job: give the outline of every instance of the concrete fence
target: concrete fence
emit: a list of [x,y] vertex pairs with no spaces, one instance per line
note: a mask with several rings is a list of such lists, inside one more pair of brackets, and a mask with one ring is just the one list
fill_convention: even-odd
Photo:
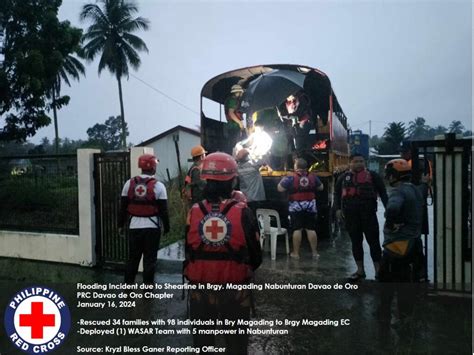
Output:
[[[95,231],[94,178],[93,174],[94,166],[93,154],[101,151],[94,149],[79,149],[77,153],[78,175],[79,235],[69,235],[45,233],[36,233],[16,231],[0,231],[0,257],[7,257],[56,262],[76,264],[84,266],[92,266],[96,265],[95,244]],[[138,171],[137,162],[140,155],[146,153],[153,153],[153,149],[144,147],[131,148],[130,164],[131,176],[137,175]]]

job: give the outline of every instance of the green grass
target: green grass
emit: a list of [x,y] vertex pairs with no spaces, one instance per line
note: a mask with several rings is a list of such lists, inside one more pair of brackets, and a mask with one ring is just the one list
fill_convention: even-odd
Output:
[[184,238],[184,234],[186,221],[187,210],[184,202],[181,198],[181,193],[176,181],[175,179],[167,189],[168,199],[168,207],[170,219],[170,233],[163,237],[160,243],[160,247],[164,247]]

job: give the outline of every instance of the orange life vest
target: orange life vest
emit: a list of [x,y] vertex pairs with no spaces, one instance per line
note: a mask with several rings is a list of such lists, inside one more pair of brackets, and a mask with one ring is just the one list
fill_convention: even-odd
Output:
[[193,164],[189,170],[188,171],[184,181],[184,186],[181,193],[183,198],[188,201],[192,201],[193,197],[193,191],[192,187],[188,186],[192,183],[192,177],[191,177],[193,170],[198,169],[199,169],[199,166]]

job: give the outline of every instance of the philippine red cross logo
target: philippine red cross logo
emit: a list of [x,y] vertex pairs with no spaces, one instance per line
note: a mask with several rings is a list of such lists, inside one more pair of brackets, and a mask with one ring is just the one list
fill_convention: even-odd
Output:
[[69,310],[63,298],[54,291],[48,288],[40,286],[36,286],[27,288],[19,292],[12,298],[7,307],[4,320],[6,332],[8,336],[15,346],[24,351],[31,354],[42,354],[56,349],[62,342],[69,331],[71,321]]
[[303,175],[300,179],[300,183],[299,181],[300,186],[305,188],[306,187],[309,185],[309,181],[308,177],[304,176]]
[[223,214],[219,213],[210,213],[201,220],[199,231],[201,239],[205,244],[218,246],[222,245],[229,239],[231,230],[231,225],[227,218]]
[[147,191],[145,186],[141,184],[139,184],[135,187],[134,191],[136,196],[141,198],[145,197]]

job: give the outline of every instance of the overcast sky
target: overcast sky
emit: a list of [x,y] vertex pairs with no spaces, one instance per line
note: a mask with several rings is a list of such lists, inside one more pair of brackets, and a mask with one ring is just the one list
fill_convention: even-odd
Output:
[[[388,122],[397,121],[407,122],[419,116],[425,117],[430,126],[447,125],[453,120],[461,120],[468,130],[472,125],[472,1],[201,1],[179,1],[143,0],[138,2],[141,16],[148,18],[152,24],[150,30],[139,34],[147,44],[150,54],[142,53],[142,66],[134,75],[191,109],[186,109],[150,88],[133,77],[123,83],[125,115],[130,131],[129,140],[136,144],[178,124],[194,128],[199,122],[200,90],[207,80],[228,70],[260,64],[302,64],[320,69],[329,76],[334,90],[351,126],[355,129],[369,130],[368,120],[372,120],[372,133],[381,135]],[[63,92],[71,96],[71,103],[59,112],[60,136],[75,139],[87,139],[86,129],[120,112],[116,80],[107,72],[97,75],[97,61],[86,65],[86,77]],[[86,24],[79,22],[79,13],[86,0],[63,0],[59,18],[70,20],[74,25],[85,28]],[[39,131],[33,142],[45,136],[54,138],[53,125]]]

